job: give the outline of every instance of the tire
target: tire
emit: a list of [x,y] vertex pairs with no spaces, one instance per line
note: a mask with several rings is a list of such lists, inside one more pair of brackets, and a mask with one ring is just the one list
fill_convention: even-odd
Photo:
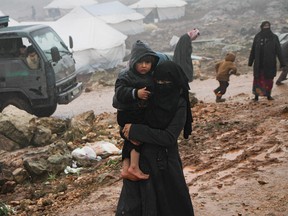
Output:
[[56,110],[57,106],[57,104],[54,105],[49,107],[41,108],[35,108],[33,112],[35,116],[36,115],[38,117],[48,117],[52,115]]
[[22,98],[16,97],[12,97],[14,98],[8,98],[2,102],[1,103],[1,113],[3,109],[9,105],[13,105],[14,106],[31,114],[33,114],[32,109],[30,103],[26,100]]

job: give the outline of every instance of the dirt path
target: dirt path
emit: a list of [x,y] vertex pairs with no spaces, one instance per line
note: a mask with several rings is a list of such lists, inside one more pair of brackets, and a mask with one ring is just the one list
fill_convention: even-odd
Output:
[[[66,118],[70,118],[74,115],[77,115],[86,111],[93,110],[96,115],[105,112],[111,113],[116,111],[112,106],[112,99],[114,92],[114,87],[107,87],[99,88],[93,91],[89,92],[85,92],[78,98],[73,101],[67,105],[59,105],[56,111],[53,116],[57,117]],[[238,77],[232,75],[230,79],[230,84],[227,91],[225,95],[227,102],[249,100],[253,97],[252,93],[252,83],[253,79],[252,75],[248,74],[249,75],[242,75]],[[191,92],[196,93],[196,97],[204,102],[209,103],[215,101],[215,94],[211,91],[218,86],[218,82],[214,79],[208,79],[202,81],[197,79],[190,83]],[[287,91],[288,82],[286,85],[280,86],[274,86],[272,92],[272,96],[277,100],[278,95]]]
[[[252,77],[248,75],[243,75],[239,77],[232,77],[226,97],[228,102],[218,104],[214,103],[214,96],[212,91],[218,83],[212,78],[204,81],[196,80],[191,83],[191,91],[196,93],[198,99],[204,101],[193,108],[193,135],[188,143],[179,145],[184,167],[184,172],[194,206],[196,216],[257,216],[261,215],[270,216],[288,216],[288,147],[287,143],[288,137],[288,95],[288,83],[282,86],[274,86],[273,93],[274,101],[269,101],[265,98],[260,98],[258,103],[251,102],[251,96]],[[113,184],[92,192],[89,196],[73,206],[64,206],[54,215],[73,216],[114,216],[122,184],[121,180]],[[88,98],[95,99],[88,105],[98,112],[102,110],[113,113],[110,104],[113,88],[106,88],[100,93],[96,92],[85,93],[77,100],[80,104],[74,107],[74,113],[82,112],[80,108],[87,109]],[[64,109],[60,107],[55,114],[62,116],[71,115],[70,108]],[[85,100],[85,106],[80,102]]]
[[108,112],[108,113],[117,111],[112,107],[112,100],[114,92],[114,87],[103,87],[102,89],[98,89],[90,92],[83,92],[81,96],[73,101],[69,104],[65,105],[58,105],[56,112],[52,115],[55,117],[66,118],[70,118],[74,116],[90,110],[93,110],[95,114],[96,115],[100,114],[104,112]]

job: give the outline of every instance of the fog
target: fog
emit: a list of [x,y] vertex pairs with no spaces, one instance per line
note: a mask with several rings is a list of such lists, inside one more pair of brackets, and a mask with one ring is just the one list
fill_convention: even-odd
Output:
[[[24,21],[29,21],[33,20],[33,14],[32,7],[34,7],[36,12],[35,16],[37,21],[42,21],[48,19],[47,16],[47,12],[42,8],[44,7],[53,1],[54,0],[0,0],[0,14],[2,13],[1,12],[6,15],[8,15],[15,20],[19,22]],[[136,2],[135,0],[123,0],[119,2],[121,2],[127,5],[129,5]],[[114,0],[95,0],[95,2],[101,3],[113,1]],[[80,2],[86,2],[83,0],[78,0]],[[77,0],[72,0],[76,3]]]
[[[237,7],[247,8],[256,9],[260,12],[267,13],[267,9],[272,8],[278,8],[280,13],[288,19],[288,1],[286,0],[250,0],[244,0],[240,1],[236,0],[186,0],[187,3],[199,8],[199,10],[207,11],[207,10],[221,9],[224,5],[224,9],[228,4],[230,8],[233,7],[237,10]],[[49,17],[47,17],[47,12],[43,8],[54,0],[0,0],[1,5],[0,10],[6,15],[10,15],[10,17],[20,22],[23,21],[29,21],[33,20],[33,12],[32,5],[35,9],[35,19],[38,21],[49,20]],[[138,0],[120,0],[123,4],[128,5],[135,3]],[[109,2],[114,0],[94,0],[100,3]],[[83,0],[79,0],[79,2],[86,2]],[[161,1],[159,0],[153,0],[156,1]],[[168,1],[174,1],[170,0]]]

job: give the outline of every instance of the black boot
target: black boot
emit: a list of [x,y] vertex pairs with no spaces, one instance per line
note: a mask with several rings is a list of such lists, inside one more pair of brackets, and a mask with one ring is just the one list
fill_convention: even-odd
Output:
[[267,92],[267,99],[269,100],[273,100],[275,99],[271,97],[271,92]]
[[268,97],[267,95],[267,99],[270,100],[274,100],[274,98],[269,95]]
[[221,98],[221,96],[217,96],[216,99],[217,104],[218,103],[223,102],[225,102],[225,99]]
[[253,100],[254,102],[255,100],[255,102],[259,100],[258,94],[257,96],[256,94]]

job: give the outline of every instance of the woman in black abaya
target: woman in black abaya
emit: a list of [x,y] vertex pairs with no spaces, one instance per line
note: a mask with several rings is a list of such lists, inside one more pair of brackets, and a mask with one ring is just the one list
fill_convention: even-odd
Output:
[[271,91],[273,87],[273,80],[276,75],[277,69],[277,57],[278,57],[280,64],[281,69],[285,64],[282,56],[280,43],[277,35],[272,32],[270,28],[271,25],[269,21],[265,21],[260,26],[261,30],[254,38],[249,58],[248,66],[253,66],[253,74],[254,78],[253,83],[253,87],[252,91],[255,96],[254,101],[258,101],[259,96],[266,96],[268,100],[273,100],[271,95]]
[[129,216],[193,216],[194,212],[188,188],[185,181],[181,159],[179,154],[177,140],[182,130],[184,129],[184,138],[188,138],[192,131],[192,117],[188,93],[189,88],[188,79],[180,67],[175,63],[171,61],[167,61],[158,65],[154,72],[155,89],[146,115],[147,125],[141,124],[126,124],[123,130],[124,135],[132,141],[136,141],[142,145],[140,160],[140,167],[144,172],[149,174],[149,180],[132,181],[123,178],[123,185],[117,208],[116,216],[124,215]]

